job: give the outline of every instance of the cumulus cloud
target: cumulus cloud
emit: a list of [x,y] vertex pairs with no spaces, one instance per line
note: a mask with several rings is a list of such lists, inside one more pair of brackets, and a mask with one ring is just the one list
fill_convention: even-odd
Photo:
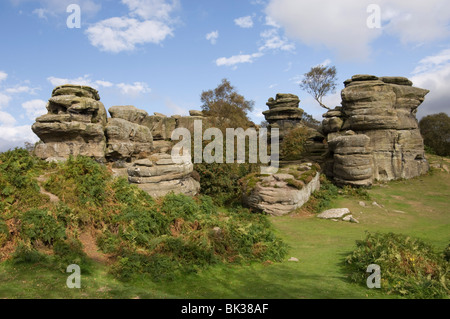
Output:
[[1,93],[0,94],[0,109],[7,107],[11,99],[11,97],[5,94]]
[[39,140],[37,136],[32,132],[30,125],[20,126],[0,125],[0,153],[16,147],[22,147],[25,142],[35,143]]
[[272,50],[293,51],[295,48],[295,44],[289,41],[287,37],[283,36],[283,37],[279,35],[279,33],[278,29],[271,29],[262,32],[261,37],[264,43],[259,49],[260,51],[267,50]]
[[450,49],[446,49],[434,55],[426,57],[420,61],[413,72],[413,76],[411,79],[415,86],[430,90],[430,93],[426,96],[425,101],[419,108],[418,115],[419,119],[426,115],[444,112],[450,115],[450,92],[448,84],[450,81]]
[[120,83],[116,84],[112,82],[108,81],[100,80],[92,80],[89,75],[85,75],[80,77],[69,79],[71,78],[62,78],[51,76],[46,79],[54,86],[58,86],[66,84],[74,84],[93,87],[98,90],[100,87],[107,88],[118,88],[121,94],[126,95],[133,97],[143,94],[151,92],[151,89],[149,88],[147,83],[141,82],[135,82],[131,84],[125,83]]
[[248,63],[253,63],[255,59],[260,57],[264,54],[260,53],[255,53],[253,54],[246,54],[248,55],[242,54],[233,56],[228,58],[224,57],[218,58],[216,61],[216,65],[219,66],[236,66],[237,64]]
[[167,0],[122,0],[122,3],[128,6],[129,12],[128,16],[114,17],[100,21],[90,26],[86,31],[86,33],[92,45],[98,48],[102,51],[117,53],[125,51],[134,51],[138,45],[142,45],[148,43],[159,44],[168,37],[173,36],[173,29],[171,26],[175,20],[171,18],[171,14],[179,5],[179,1],[175,0],[171,1]]
[[[266,14],[272,21],[285,29],[288,36],[310,46],[324,46],[336,52],[343,59],[349,60],[358,59],[367,59],[371,53],[371,43],[384,33],[398,38],[405,43],[419,44],[449,37],[450,7],[450,2],[446,0],[415,1],[401,0],[394,1],[382,0],[347,0],[343,1],[327,0],[307,1],[271,0],[266,8]],[[382,29],[372,29],[367,26],[367,21],[371,14],[367,12],[368,4],[378,4],[381,10]]]
[[158,44],[164,40],[169,36],[173,36],[173,29],[163,22],[151,20],[141,21],[133,18],[121,17],[116,17],[104,20],[88,28],[86,31],[91,44],[103,51],[118,53],[124,51],[132,51],[136,49],[136,45],[150,43]]
[[46,105],[46,101],[38,99],[33,100],[22,103],[22,107],[26,112],[27,117],[31,120],[33,121],[38,117],[47,113]]
[[127,95],[134,97],[135,97],[142,94],[149,93],[151,92],[151,90],[146,83],[140,82],[135,82],[132,84],[127,84],[123,83],[117,84],[117,86],[120,90],[122,94]]
[[2,126],[8,126],[6,127],[12,126],[16,123],[16,119],[10,114],[6,112],[2,111],[0,111],[0,124],[2,124]]
[[2,71],[0,71],[0,82],[1,82],[7,79],[8,75],[8,74]]
[[34,88],[27,86],[19,85],[17,86],[5,89],[5,92],[9,94],[20,94],[22,93],[35,94],[37,89],[39,88]]
[[246,17],[241,17],[234,20],[235,24],[240,27],[243,28],[252,28],[254,24],[253,25],[253,20],[251,16],[244,16]]
[[219,36],[219,32],[216,30],[211,32],[206,35],[206,40],[210,41],[212,45],[216,44],[217,40]]

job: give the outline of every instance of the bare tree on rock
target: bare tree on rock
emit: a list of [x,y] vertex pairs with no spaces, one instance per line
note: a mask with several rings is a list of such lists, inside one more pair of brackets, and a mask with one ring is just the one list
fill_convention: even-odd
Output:
[[328,110],[332,109],[323,104],[322,100],[329,92],[334,93],[336,88],[336,76],[337,72],[335,66],[326,67],[328,66],[318,65],[320,66],[312,67],[308,73],[304,74],[304,78],[300,84],[300,88],[304,90],[308,93],[313,96],[316,101],[320,104],[320,106]]

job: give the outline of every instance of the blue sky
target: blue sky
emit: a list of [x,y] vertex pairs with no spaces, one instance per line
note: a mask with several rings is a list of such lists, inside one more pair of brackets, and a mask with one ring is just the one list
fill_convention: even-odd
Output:
[[[402,0],[107,0],[3,0],[0,4],[0,151],[38,140],[30,128],[36,117],[46,113],[45,105],[55,85],[75,83],[93,86],[97,89],[106,108],[116,105],[134,105],[150,113],[157,112],[169,115],[186,114],[192,109],[200,109],[200,95],[202,91],[215,88],[225,77],[248,99],[255,101],[255,110],[250,116],[257,124],[263,120],[261,112],[267,109],[265,102],[279,92],[299,95],[303,109],[320,120],[324,110],[306,93],[301,91],[298,84],[304,74],[313,66],[321,64],[337,66],[339,80],[338,91],[325,99],[325,104],[335,106],[340,104],[340,91],[345,80],[355,74],[372,74],[380,76],[404,76],[412,79],[414,85],[431,90],[417,117],[444,111],[450,113],[450,0],[410,1]],[[72,12],[66,12],[69,4],[78,4],[81,10],[81,28],[69,28],[66,21]],[[366,21],[373,22],[380,12],[380,27],[370,28]],[[376,10],[370,8],[369,4],[377,4]]]

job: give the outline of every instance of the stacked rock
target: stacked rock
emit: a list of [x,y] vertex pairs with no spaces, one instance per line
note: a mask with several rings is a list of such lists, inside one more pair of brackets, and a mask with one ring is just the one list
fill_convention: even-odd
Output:
[[170,154],[152,154],[149,159],[138,160],[134,162],[132,166],[128,168],[128,179],[130,183],[137,184],[139,188],[150,194],[153,198],[163,196],[171,192],[176,193],[181,193],[192,196],[196,195],[200,189],[200,184],[190,176],[193,171],[193,164],[189,161],[178,163],[174,163]]
[[368,136],[361,134],[357,135],[351,131],[347,131],[346,135],[337,137],[329,142],[329,150],[333,155],[334,160],[333,167],[333,176],[337,184],[341,185],[364,186],[370,186],[373,182],[373,155],[372,150],[370,147],[370,139]]
[[42,159],[53,160],[67,159],[71,154],[72,156],[82,155],[92,157],[98,160],[103,160],[105,156],[106,141],[104,131],[107,121],[107,114],[105,109],[96,90],[87,86],[71,85],[58,86],[54,89],[47,105],[48,114],[38,117],[32,127],[33,132],[40,138],[43,143],[38,144],[35,149],[35,154]]
[[301,125],[301,122],[304,111],[299,107],[300,100],[299,100],[298,96],[291,94],[282,94],[280,93],[276,95],[276,99],[270,98],[266,104],[269,108],[269,110],[264,112],[263,113],[267,122],[269,123],[269,128],[280,128],[280,139],[282,140],[284,136],[289,130],[297,127]]
[[105,131],[107,142],[106,156],[108,160],[115,161],[121,160],[130,162],[136,159],[144,158],[151,154],[153,147],[153,138],[150,130],[148,127],[138,124],[145,118],[146,112],[138,109],[133,106],[114,106],[109,109],[112,118],[108,119],[108,124]]
[[370,138],[370,146],[373,150],[373,158],[374,166],[373,173],[375,179],[385,181],[402,178],[411,178],[428,172],[429,166],[425,158],[423,141],[416,118],[417,108],[421,105],[429,91],[424,89],[413,87],[411,81],[402,77],[378,77],[371,75],[356,75],[344,82],[346,87],[342,92],[342,107],[327,113],[323,125],[324,132],[328,135],[328,142],[349,129],[359,134],[364,134]]
[[305,151],[302,155],[302,159],[306,161],[312,161],[322,163],[324,156],[328,150],[325,141],[325,137],[317,130],[306,126],[302,121],[304,111],[299,106],[300,101],[297,95],[290,94],[285,94],[277,93],[276,99],[270,98],[266,104],[269,108],[269,110],[264,112],[263,113],[269,125],[269,129],[279,128],[280,144],[288,132],[293,129],[304,126],[307,131],[308,136],[305,147]]

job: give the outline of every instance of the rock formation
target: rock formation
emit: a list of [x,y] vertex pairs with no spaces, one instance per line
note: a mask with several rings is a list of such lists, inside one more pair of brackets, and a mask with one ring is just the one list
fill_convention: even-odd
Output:
[[275,99],[270,98],[266,104],[269,108],[269,110],[264,112],[263,113],[269,125],[269,133],[270,135],[270,129],[278,128],[280,133],[280,142],[281,144],[286,134],[291,130],[300,127],[305,127],[308,132],[308,139],[305,146],[305,151],[302,157],[307,161],[313,161],[321,163],[327,150],[324,136],[317,130],[306,126],[302,121],[302,117],[304,113],[303,109],[299,108],[300,101],[297,95],[278,93]]
[[252,174],[248,176],[241,181],[243,196],[243,202],[249,207],[258,211],[262,211],[273,216],[280,216],[285,215],[304,205],[309,199],[312,193],[320,188],[320,176],[319,172],[320,168],[317,164],[305,163],[305,164],[289,166],[279,170],[278,174],[268,175],[262,175]]
[[38,117],[32,127],[33,132],[40,138],[42,142],[36,146],[35,152],[38,157],[46,159],[60,159],[67,158],[71,155],[82,155],[92,157],[98,160],[102,160],[105,156],[106,142],[104,131],[107,119],[107,113],[101,101],[97,91],[89,87],[73,85],[64,85],[55,88],[47,105],[48,114]]
[[133,163],[131,167],[128,168],[128,179],[130,183],[137,184],[139,188],[145,191],[154,197],[159,197],[171,192],[194,196],[200,191],[200,184],[190,176],[193,171],[193,165],[190,161],[179,164],[174,163],[170,154],[152,154],[149,159],[139,160]]
[[[342,106],[328,112],[324,115],[323,128],[325,134],[327,134],[334,166],[329,174],[345,184],[363,184],[370,185],[372,180],[388,181],[401,178],[408,179],[426,173],[430,167],[425,158],[423,140],[420,133],[416,117],[417,109],[424,100],[429,91],[424,89],[413,87],[411,81],[402,77],[378,77],[370,75],[357,75],[344,82],[345,88],[342,92]],[[348,138],[360,141],[368,141],[364,152],[358,154],[359,161],[350,162],[344,160],[339,152],[339,147],[344,141],[332,141],[349,130],[364,136]],[[362,182],[363,175],[362,170],[354,171],[357,176],[352,176],[350,166],[358,166],[367,167],[369,163],[369,153],[373,161],[372,178],[363,179],[368,183]],[[369,174],[368,169],[364,172]],[[333,148],[334,144],[337,148]]]
[[170,140],[172,132],[178,127],[193,129],[193,124],[196,119],[204,119],[199,112],[192,112],[197,116],[182,117],[176,116],[170,117],[157,113],[150,117],[147,112],[132,106],[114,106],[109,109],[112,118],[107,118],[107,113],[96,90],[86,86],[70,85],[64,85],[55,88],[47,106],[48,114],[38,118],[32,128],[42,141],[35,147],[35,152],[38,157],[49,160],[64,160],[71,155],[75,156],[80,155],[91,157],[99,161],[112,163],[112,168],[114,175],[128,178],[129,182],[136,184],[143,190],[156,197],[162,196],[170,192],[192,195],[197,194],[200,188],[199,183],[190,176],[193,171],[193,163],[172,164],[170,153],[172,146]]

